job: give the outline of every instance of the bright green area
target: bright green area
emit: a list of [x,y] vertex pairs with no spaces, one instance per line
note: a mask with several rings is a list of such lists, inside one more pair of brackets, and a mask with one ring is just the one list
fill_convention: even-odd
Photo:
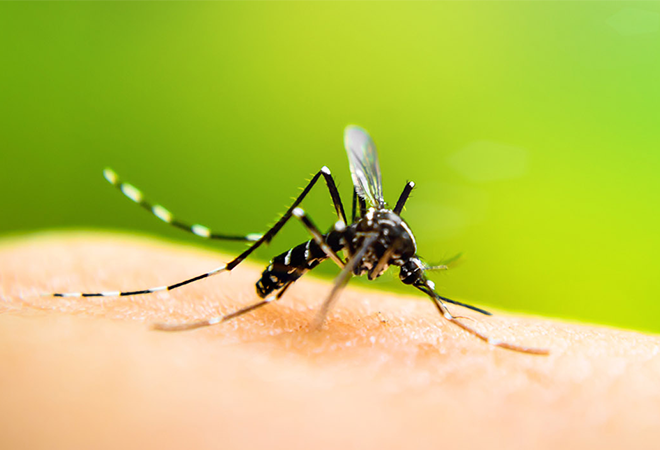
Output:
[[[432,261],[464,251],[464,265],[433,276],[441,293],[480,305],[660,332],[660,212],[660,3],[649,2],[250,3],[36,3],[0,3],[0,186],[2,202],[1,234],[56,228],[115,228],[194,242],[196,238],[171,229],[131,204],[102,179],[101,170],[108,165],[179,216],[227,232],[261,232],[279,215],[313,172],[328,164],[348,201],[351,185],[342,139],[343,127],[352,122],[369,129],[379,147],[386,197],[392,205],[408,179],[418,184],[404,216],[416,234],[421,255]],[[329,198],[321,186],[304,205],[316,222],[325,228],[333,222]],[[292,223],[271,246],[256,255],[263,260],[308,237],[299,224]],[[390,290],[408,290],[388,274],[373,285]],[[244,245],[225,243],[217,246],[236,254]],[[327,263],[318,272],[330,277],[337,270]]]

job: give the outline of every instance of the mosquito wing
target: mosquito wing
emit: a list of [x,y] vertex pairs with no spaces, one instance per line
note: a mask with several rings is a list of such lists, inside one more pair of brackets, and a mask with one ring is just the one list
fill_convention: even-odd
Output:
[[344,137],[345,147],[348,155],[352,180],[358,195],[367,201],[371,206],[379,208],[384,207],[384,201],[382,193],[382,184],[378,156],[374,142],[366,131],[360,127],[353,125],[349,125],[345,130]]

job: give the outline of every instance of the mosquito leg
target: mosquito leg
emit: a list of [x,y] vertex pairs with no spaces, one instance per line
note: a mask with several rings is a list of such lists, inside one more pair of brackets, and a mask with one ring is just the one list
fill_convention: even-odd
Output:
[[320,172],[324,177],[325,181],[333,202],[338,218],[346,225],[347,221],[343,205],[340,196],[333,178],[329,169],[325,165]]
[[492,338],[489,337],[483,333],[471,327],[452,315],[444,304],[441,297],[436,294],[428,285],[423,285],[428,289],[422,289],[421,286],[416,285],[416,287],[429,295],[440,313],[444,318],[453,324],[461,328],[465,331],[482,340],[490,345],[510,350],[529,354],[546,355],[550,354],[548,349],[528,347],[509,343]]
[[155,292],[168,291],[175,289],[200,280],[228,270],[225,264],[210,271],[182,281],[173,284],[132,291],[106,291],[91,293],[76,292],[60,293],[48,293],[40,295],[43,297],[116,297],[137,295],[150,294]]
[[298,206],[311,190],[318,180],[321,175],[323,175],[332,198],[336,210],[338,215],[339,219],[346,223],[345,215],[343,205],[330,171],[325,165],[310,181],[301,193],[273,227],[269,230],[256,242],[249,248],[227,264],[227,269],[231,270],[239,264],[263,243],[269,243],[289,219],[291,218],[293,210]]
[[366,215],[367,209],[366,203],[365,199],[361,197],[358,194],[358,198],[360,213],[360,217],[364,217]]
[[317,330],[321,328],[329,311],[333,305],[337,298],[338,293],[345,287],[353,273],[354,270],[371,246],[377,239],[379,235],[371,235],[366,237],[358,251],[350,258],[345,266],[338,276],[335,278],[333,287],[330,293],[322,305],[312,324],[312,328]]
[[222,323],[262,307],[276,300],[280,299],[288,288],[293,282],[289,282],[278,292],[267,297],[262,300],[239,309],[230,313],[221,316],[217,316],[209,319],[177,324],[158,323],[152,324],[153,329],[161,331],[183,331],[192,330],[217,324]]
[[357,196],[357,192],[354,188],[353,192],[352,201],[352,218],[351,223],[355,223],[356,219],[357,209],[357,200],[358,194]]
[[399,215],[403,209],[406,202],[415,185],[413,181],[407,183],[397,202],[393,212]]
[[[328,257],[329,257],[341,268],[345,267],[345,263],[339,256],[326,242],[322,234],[314,224],[308,217],[302,208],[298,207],[293,210],[292,214],[299,219],[318,245]],[[335,229],[341,223],[335,224]],[[341,229],[336,231],[342,231]]]
[[423,286],[415,285],[416,287],[424,292],[431,297],[436,296],[444,302],[453,304],[467,308],[485,315],[492,316],[492,313],[485,310],[472,305],[461,302],[442,296],[441,296],[434,292],[435,286],[433,282],[429,280],[426,280],[427,286],[421,285]]
[[[270,242],[273,238],[291,217],[293,210],[297,207],[310,191],[318,180],[322,174],[325,178],[332,195],[330,196],[337,197],[338,201],[334,203],[341,215],[340,220],[343,218],[343,207],[329,170],[327,167],[323,167],[312,179],[293,203],[271,229],[261,236],[246,250],[228,263],[210,271],[182,281],[169,285],[137,290],[125,291],[107,291],[91,293],[74,292],[62,293],[54,293],[42,294],[42,296],[67,297],[111,297],[137,295],[149,294],[154,292],[169,291],[219,273],[232,270],[245,259],[254,251],[265,242]],[[141,201],[141,193],[135,196]]]
[[160,204],[154,204],[144,199],[142,192],[132,185],[121,181],[115,172],[108,168],[103,171],[105,179],[118,189],[128,198],[164,222],[175,227],[194,234],[203,238],[215,240],[252,241],[256,241],[262,236],[259,234],[249,234],[244,236],[234,235],[229,235],[212,232],[208,227],[198,224],[190,224],[177,220],[171,212]]

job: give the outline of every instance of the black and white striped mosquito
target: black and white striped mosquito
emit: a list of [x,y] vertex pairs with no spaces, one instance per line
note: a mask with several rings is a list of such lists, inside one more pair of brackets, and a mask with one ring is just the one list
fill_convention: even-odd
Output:
[[[129,291],[109,291],[93,293],[78,292],[46,294],[57,297],[102,297],[139,295],[172,290],[220,273],[231,271],[264,243],[269,243],[292,216],[300,220],[313,238],[273,258],[256,284],[259,301],[225,315],[182,324],[155,324],[156,329],[166,331],[191,330],[224,322],[259,308],[281,298],[287,289],[304,274],[329,257],[342,269],[316,317],[314,326],[320,329],[329,311],[352,276],[366,275],[371,281],[380,276],[390,266],[400,267],[399,277],[401,281],[427,294],[442,316],[451,323],[491,345],[515,351],[533,354],[547,354],[548,350],[521,346],[493,339],[466,324],[449,312],[446,303],[459,305],[489,316],[488,311],[441,296],[435,292],[435,286],[425,275],[425,271],[446,266],[429,267],[417,255],[416,242],[412,232],[400,215],[414,186],[414,182],[407,182],[393,210],[388,209],[383,197],[379,163],[375,144],[365,130],[356,126],[347,126],[344,139],[354,186],[351,222],[347,221],[341,198],[329,169],[325,166],[320,169],[275,225],[262,235],[235,236],[215,233],[205,226],[197,224],[192,225],[179,221],[163,206],[146,201],[140,190],[123,181],[109,168],[104,171],[105,178],[126,196],[165,222],[204,238],[254,242],[249,248],[231,261],[203,274],[169,285]],[[327,233],[321,233],[299,205],[322,176],[325,182],[339,219]]]

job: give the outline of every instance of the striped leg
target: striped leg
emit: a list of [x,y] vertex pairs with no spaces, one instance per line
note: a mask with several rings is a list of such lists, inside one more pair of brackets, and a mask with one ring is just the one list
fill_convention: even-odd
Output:
[[42,296],[51,297],[112,297],[138,295],[148,294],[156,292],[167,291],[172,290],[177,288],[228,270],[226,264],[203,274],[169,285],[131,291],[107,291],[92,293],[73,292],[65,293],[52,293],[42,294]]
[[154,204],[144,199],[142,192],[132,185],[121,181],[115,172],[108,168],[102,172],[107,181],[117,188],[128,198],[143,208],[149,211],[158,218],[168,224],[206,239],[219,240],[250,241],[255,242],[262,236],[259,234],[249,234],[244,236],[220,234],[212,232],[208,227],[198,224],[190,224],[177,220],[169,210],[158,204]]
[[430,296],[436,307],[442,316],[448,321],[490,345],[518,352],[531,354],[544,355],[549,355],[549,349],[536,348],[521,346],[491,338],[479,331],[469,326],[451,314],[443,302],[443,298],[434,291],[430,282],[427,280],[415,285],[415,287]]
[[[346,264],[339,256],[326,242],[322,234],[314,224],[307,216],[302,208],[297,207],[292,212],[293,215],[301,221],[314,240],[328,257],[330,257],[339,267],[343,268]],[[345,229],[345,225],[339,221],[335,225],[335,231],[342,231]]]
[[73,292],[65,293],[54,293],[42,294],[42,296],[67,297],[111,297],[137,295],[149,294],[154,292],[169,291],[225,271],[231,271],[251,254],[255,250],[264,243],[270,242],[273,238],[291,217],[293,212],[307,195],[316,183],[321,175],[324,176],[340,219],[338,220],[345,222],[345,218],[342,204],[333,179],[328,168],[324,166],[310,181],[303,191],[272,228],[263,235],[246,250],[227,264],[214,269],[210,271],[182,281],[169,285],[137,290],[125,291],[108,291],[92,293]]
[[177,324],[157,323],[153,325],[153,329],[161,331],[183,331],[192,330],[225,322],[266,305],[281,298],[284,293],[293,282],[290,282],[283,287],[278,293],[268,296],[262,300],[225,315],[203,320]]

